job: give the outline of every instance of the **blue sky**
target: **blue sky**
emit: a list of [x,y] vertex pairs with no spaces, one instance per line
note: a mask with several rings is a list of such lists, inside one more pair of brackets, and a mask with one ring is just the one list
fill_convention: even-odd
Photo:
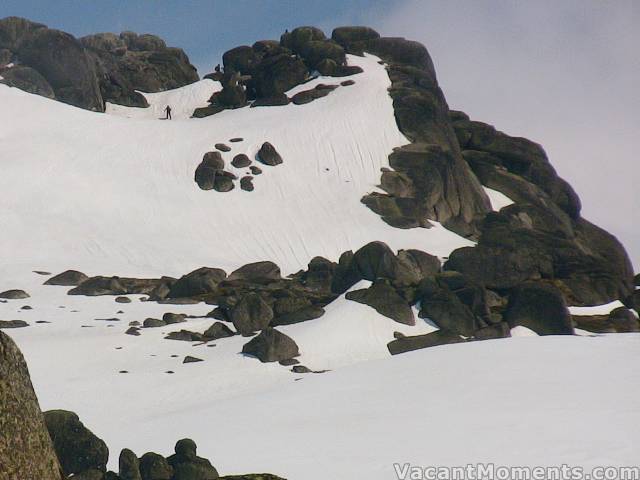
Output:
[[106,31],[119,32],[125,30],[159,34],[170,45],[184,48],[201,75],[212,69],[226,49],[264,39],[277,39],[283,31],[301,25],[316,25],[329,34],[334,26],[353,24],[370,25],[386,36],[403,36],[424,43],[433,57],[440,84],[451,108],[465,110],[473,119],[485,121],[512,135],[524,136],[542,144],[556,170],[574,186],[583,200],[583,215],[622,239],[635,264],[640,270],[640,229],[636,226],[640,203],[640,165],[636,148],[640,135],[640,48],[640,2],[634,0],[207,0],[0,0],[0,16],[23,16],[69,32],[77,36]]

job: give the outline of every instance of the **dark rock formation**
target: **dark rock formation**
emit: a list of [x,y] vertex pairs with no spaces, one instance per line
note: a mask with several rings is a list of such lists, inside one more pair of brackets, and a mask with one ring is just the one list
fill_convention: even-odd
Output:
[[113,295],[118,296],[132,294],[149,294],[155,290],[166,281],[168,277],[164,277],[160,279],[144,279],[121,277],[115,277],[95,276],[84,281],[67,293],[70,295],[83,295],[90,296]]
[[9,17],[0,20],[0,49],[18,64],[18,68],[7,75],[6,82],[27,91],[49,97],[83,108],[102,112],[106,101],[133,106],[147,106],[144,97],[134,91],[156,92],[185,85],[198,80],[198,75],[182,50],[167,47],[161,39],[152,35],[138,35],[127,31],[118,36],[108,33],[87,36],[79,40],[66,33],[18,17]]
[[279,361],[290,359],[299,355],[298,347],[293,339],[273,328],[267,328],[243,346],[242,352],[256,357],[263,363]]
[[623,307],[619,307],[610,312],[608,315],[572,315],[572,320],[574,327],[596,333],[617,333],[640,332],[640,322],[636,316],[629,310]]
[[54,99],[55,94],[52,88],[44,77],[36,70],[30,67],[22,66],[17,65],[11,68],[2,69],[0,66],[0,75],[3,78],[0,83],[4,83],[12,87],[15,87],[27,92],[39,95],[47,98]]
[[62,410],[52,410],[44,413],[45,423],[51,437],[55,451],[65,475],[76,474],[93,468],[105,473],[109,452],[105,443],[86,428],[75,413]]
[[23,299],[30,298],[30,295],[23,290],[17,289],[12,289],[0,293],[0,298],[3,299]]
[[167,323],[160,319],[154,318],[148,318],[144,320],[143,325],[144,328],[153,328],[162,327],[167,325]]
[[237,154],[233,159],[231,163],[235,168],[243,168],[247,167],[252,163],[248,156],[245,154]]
[[419,314],[420,318],[427,318],[433,321],[441,329],[460,335],[467,337],[471,337],[477,329],[483,326],[468,306],[464,304],[452,289],[440,278],[425,278],[420,285],[420,310]]
[[151,34],[138,35],[132,32],[123,32],[118,36],[111,33],[104,33],[87,36],[80,39],[92,59],[104,101],[123,105],[143,107],[147,106],[146,99],[135,91],[156,92],[175,88],[195,82],[199,79],[195,68],[190,63],[188,58],[182,49],[167,47],[163,40]]
[[256,293],[249,293],[244,295],[235,307],[231,311],[230,317],[237,331],[244,336],[248,336],[258,331],[265,329],[270,323],[273,318],[273,311],[269,305]]
[[228,326],[221,322],[216,322],[204,332],[203,335],[207,340],[213,340],[230,337],[236,334]]
[[301,308],[277,315],[270,323],[271,326],[275,326],[288,325],[316,319],[322,316],[325,312],[323,307],[312,305],[301,307]]
[[76,286],[88,279],[89,277],[83,273],[75,270],[68,270],[52,277],[43,283],[47,285],[74,286]]
[[183,364],[194,363],[202,362],[203,360],[199,358],[188,355],[183,359]]
[[253,176],[245,176],[240,179],[240,186],[242,190],[247,191],[249,192],[254,190],[253,180]]
[[164,339],[183,341],[205,341],[203,334],[186,330],[179,330],[181,331],[171,332]]
[[215,290],[220,282],[226,278],[226,271],[215,268],[202,267],[182,277],[171,286],[168,296],[171,298],[184,297],[191,297],[209,293]]
[[290,99],[286,94],[282,93],[274,96],[268,97],[264,97],[257,99],[251,103],[251,108],[256,107],[279,106],[285,106],[290,103]]
[[632,267],[624,249],[614,237],[583,219],[569,222],[571,238],[559,233],[561,229],[545,232],[552,223],[546,222],[547,227],[533,228],[535,212],[531,207],[524,217],[515,208],[488,215],[481,227],[482,232],[477,247],[465,247],[452,252],[444,268],[464,273],[479,283],[490,288],[503,289],[513,288],[528,280],[546,279],[558,285],[568,305],[594,305],[607,303],[613,300],[626,297],[632,290]]
[[348,27],[339,27],[333,30],[331,38],[336,42],[344,47],[347,52],[361,55],[366,47],[367,49],[367,42],[380,38],[379,33],[369,27],[359,26],[350,26]]
[[363,203],[380,215],[390,225],[400,228],[430,227],[429,220],[436,220],[460,234],[467,236],[477,232],[475,225],[489,209],[489,203],[476,178],[469,172],[466,164],[453,153],[442,149],[438,144],[414,143],[395,150],[389,157],[390,164],[394,171],[383,172],[380,185],[388,194],[373,193],[362,198]]
[[569,312],[559,291],[551,285],[539,283],[525,283],[516,289],[510,296],[507,310],[504,317],[511,327],[520,325],[528,328],[540,335],[570,335],[574,332]]
[[61,480],[63,476],[37,400],[23,356],[13,341],[7,335],[0,331],[0,406],[0,432],[0,477],[8,479],[28,479]]
[[0,320],[0,329],[4,329],[23,328],[29,326],[29,325],[26,321],[20,320],[11,320],[7,321],[3,320]]
[[291,99],[291,102],[297,105],[301,105],[306,104],[318,99],[326,96],[338,87],[337,85],[328,85],[320,84],[313,88],[314,89],[305,90],[295,94]]
[[449,344],[456,343],[460,343],[465,341],[460,335],[444,330],[438,330],[429,334],[414,336],[402,336],[390,342],[387,346],[391,354],[394,355],[414,350]]
[[268,261],[262,261],[260,262],[256,262],[245,265],[232,272],[227,279],[229,281],[239,281],[237,280],[250,281],[256,283],[265,283],[282,279],[279,267],[275,263]]
[[398,294],[397,292],[388,282],[380,280],[373,283],[369,288],[347,292],[346,298],[372,307],[379,313],[402,324],[411,325],[415,325],[415,320],[412,309],[405,299]]
[[125,448],[121,452],[119,458],[119,474],[120,480],[142,480],[140,472],[140,462],[136,455],[130,450]]
[[166,459],[160,455],[153,452],[146,452],[140,459],[140,473],[143,480],[172,480],[173,473],[173,469]]
[[210,190],[214,188],[216,177],[224,170],[224,161],[221,156],[220,152],[208,152],[204,155],[203,159],[196,169],[194,179],[200,188],[204,190]]
[[72,36],[64,32],[46,28],[38,28],[20,39],[16,53],[21,63],[38,71],[47,81],[53,89],[56,99],[72,105],[96,111],[102,111],[104,106],[97,79],[90,57],[80,42]]
[[273,166],[283,163],[283,161],[280,155],[272,144],[268,142],[263,143],[263,144],[258,152],[257,157],[259,161],[266,165]]
[[173,475],[172,480],[217,480],[219,476],[217,471],[208,460],[197,456],[196,454],[197,448],[195,442],[190,439],[182,439],[177,442],[175,446],[175,454],[166,459],[173,469]]

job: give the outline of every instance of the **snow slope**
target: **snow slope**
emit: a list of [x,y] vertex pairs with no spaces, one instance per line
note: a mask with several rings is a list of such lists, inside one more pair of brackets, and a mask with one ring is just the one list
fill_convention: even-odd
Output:
[[[353,77],[357,85],[340,88],[323,99],[301,106],[246,108],[224,112],[208,118],[159,121],[153,106],[142,119],[92,113],[0,85],[0,147],[4,153],[0,188],[5,194],[0,222],[11,234],[0,237],[0,263],[53,271],[76,268],[90,274],[151,275],[179,275],[204,265],[229,269],[254,260],[274,260],[287,274],[297,270],[318,254],[334,260],[345,250],[356,249],[374,239],[386,241],[393,248],[417,248],[441,256],[470,242],[442,228],[401,230],[390,227],[359,202],[362,196],[375,188],[392,149],[408,142],[397,128],[387,90],[391,82],[376,57],[350,57],[350,63],[362,66],[366,72]],[[204,153],[235,136],[245,139],[224,156],[228,164],[235,154],[246,152],[252,159],[263,142],[268,140],[280,151],[285,163],[276,167],[263,166],[264,173],[254,179],[255,192],[247,193],[238,188],[225,194],[200,190],[193,180],[194,172]],[[181,101],[193,107],[219,87],[217,83],[207,80],[162,95],[158,109],[171,100],[173,110],[179,113]],[[335,78],[320,78],[294,90],[310,88],[319,83],[339,83]],[[119,115],[139,116],[139,109],[119,108]],[[240,176],[249,171],[227,167]]]
[[182,119],[189,119],[196,108],[204,107],[208,106],[208,101],[213,93],[222,89],[221,83],[208,79],[204,79],[192,84],[175,89],[163,92],[151,93],[139,92],[146,98],[149,108],[140,108],[128,107],[110,103],[106,103],[106,113],[110,115],[115,115],[127,118],[133,118],[153,120],[164,119],[166,106],[170,106],[172,110],[172,116],[173,120]]

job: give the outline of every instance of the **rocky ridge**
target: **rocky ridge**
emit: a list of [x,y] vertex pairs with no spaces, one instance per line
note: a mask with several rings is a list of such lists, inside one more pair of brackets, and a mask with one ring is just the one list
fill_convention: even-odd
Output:
[[67,33],[18,17],[0,18],[0,75],[8,85],[89,110],[104,111],[106,101],[122,105],[145,107],[148,103],[137,91],[156,92],[179,87],[199,80],[196,69],[191,65],[187,56],[181,49],[169,47],[157,36],[148,34],[138,35],[132,32],[95,34],[78,39]]

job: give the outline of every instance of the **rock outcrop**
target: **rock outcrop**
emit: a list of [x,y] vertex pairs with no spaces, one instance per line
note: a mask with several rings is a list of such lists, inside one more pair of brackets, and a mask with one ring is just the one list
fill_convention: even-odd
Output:
[[43,480],[59,480],[63,478],[60,466],[31,382],[27,366],[21,353],[10,337],[0,331],[0,432],[0,478],[8,480],[38,479]]
[[19,17],[8,17],[0,20],[0,50],[16,65],[2,74],[5,83],[18,88],[89,110],[104,111],[105,101],[130,106],[148,106],[144,97],[135,91],[156,92],[189,84],[199,79],[195,68],[181,49],[167,47],[164,41],[153,35],[138,35],[132,32],[124,32],[119,35],[103,33],[77,39],[69,34]]
[[104,33],[79,38],[94,64],[102,96],[104,101],[123,105],[143,107],[147,106],[146,99],[135,90],[146,92],[157,92],[175,88],[195,82],[199,79],[197,72],[182,49],[167,46],[161,38],[148,34],[139,35],[133,32],[124,32],[119,35]]

